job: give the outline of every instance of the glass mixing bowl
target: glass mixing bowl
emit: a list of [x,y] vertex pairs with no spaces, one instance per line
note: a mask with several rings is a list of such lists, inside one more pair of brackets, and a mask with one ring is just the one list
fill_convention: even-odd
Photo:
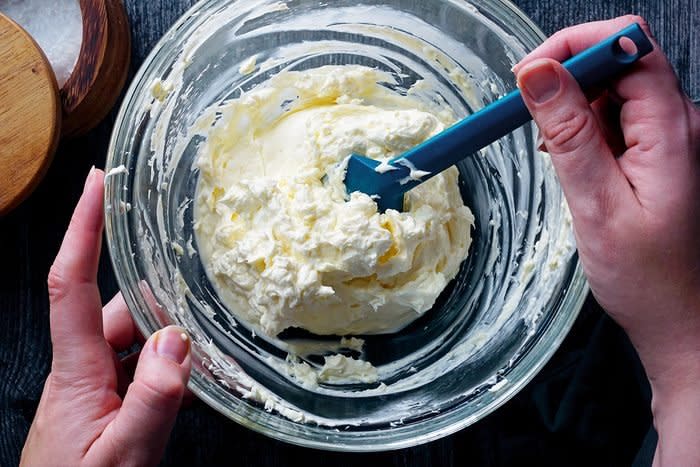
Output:
[[[207,107],[227,99],[234,98],[285,69],[301,70],[331,64],[360,64],[386,70],[396,76],[395,92],[405,92],[419,79],[425,80],[424,97],[448,104],[458,116],[467,115],[516,87],[510,67],[543,40],[543,33],[508,1],[484,0],[474,4],[459,0],[337,0],[331,1],[210,0],[197,3],[161,40],[134,79],[117,120],[109,152],[106,186],[107,238],[118,282],[138,325],[145,336],[173,322],[187,329],[193,340],[193,367],[190,387],[201,399],[236,422],[275,438],[308,447],[347,451],[376,451],[416,445],[448,435],[486,416],[518,392],[550,358],[573,323],[588,290],[576,256],[568,210],[547,155],[536,151],[536,128],[529,124],[459,164],[462,195],[477,217],[470,254],[457,277],[442,294],[433,309],[405,329],[392,335],[366,336],[362,356],[379,369],[379,384],[323,384],[314,390],[302,387],[284,368],[289,342],[304,336],[309,363],[315,366],[330,338],[289,334],[277,340],[258,336],[245,324],[229,319],[202,267],[193,233],[193,198],[199,174],[194,161],[204,137],[187,131]],[[253,55],[257,59],[253,73],[245,71]]]

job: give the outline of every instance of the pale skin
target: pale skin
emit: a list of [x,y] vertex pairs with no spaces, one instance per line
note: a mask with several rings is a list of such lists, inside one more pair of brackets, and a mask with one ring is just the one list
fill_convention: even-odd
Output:
[[190,344],[186,334],[178,327],[168,327],[151,336],[145,343],[139,357],[133,379],[129,375],[134,358],[119,362],[116,352],[129,348],[139,337],[122,297],[118,295],[102,308],[96,278],[102,238],[104,173],[92,169],[60,250],[49,275],[50,317],[53,357],[52,366],[29,435],[22,453],[21,466],[85,466],[122,465],[131,466],[156,465],[161,457],[182,401],[191,368]]
[[[581,261],[596,299],[627,332],[643,363],[653,391],[652,411],[659,439],[654,466],[700,465],[700,383],[700,235],[700,113],[680,89],[673,70],[658,46],[626,76],[615,81],[601,98],[589,105],[575,81],[558,63],[632,23],[639,21],[650,35],[648,27],[639,17],[624,17],[608,21],[579,25],[556,34],[514,68],[524,99],[542,133],[544,146],[550,154],[572,212]],[[138,336],[122,298],[118,296],[102,309],[96,282],[102,227],[103,172],[92,171],[49,278],[53,364],[22,457],[22,465],[155,465],[159,462],[183,396],[190,369],[189,341],[181,329],[170,326],[145,342],[132,383],[114,353],[128,347]]]
[[603,308],[625,329],[639,354],[651,384],[653,395],[652,410],[659,439],[654,465],[675,466],[700,465],[700,444],[696,441],[700,426],[700,257],[700,112],[682,92],[671,66],[658,46],[627,75],[611,84],[606,95],[589,105],[576,82],[558,62],[587,48],[635,21],[652,34],[642,18],[630,16],[607,21],[581,25],[557,33],[513,69],[527,105],[540,129],[546,150],[550,153],[572,213],[580,258],[594,295]]

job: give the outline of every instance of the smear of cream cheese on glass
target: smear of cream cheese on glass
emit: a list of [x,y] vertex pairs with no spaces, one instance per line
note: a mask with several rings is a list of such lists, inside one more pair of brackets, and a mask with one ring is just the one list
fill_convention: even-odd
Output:
[[[267,335],[274,336],[287,328],[301,328],[320,335],[377,334],[398,331],[429,310],[468,254],[474,217],[461,198],[456,167],[448,170],[409,192],[408,211],[379,213],[375,200],[363,193],[347,194],[343,182],[347,158],[353,151],[386,162],[443,130],[452,121],[422,108],[416,98],[398,95],[379,83],[388,81],[387,74],[362,66],[329,66],[301,72],[283,71],[263,85],[213,110],[200,124],[206,138],[197,160],[201,175],[196,195],[195,228],[203,264],[228,310]],[[355,364],[338,358],[337,368]]]
[[[181,262],[203,251],[201,234],[193,244],[183,213],[196,204],[188,193],[183,199],[174,172],[182,160],[189,165],[191,143],[238,147],[237,135],[258,134],[246,127],[245,118],[231,118],[231,113],[242,108],[265,131],[290,115],[320,106],[341,105],[370,106],[385,110],[417,110],[435,116],[443,126],[454,122],[455,113],[463,114],[460,98],[475,110],[486,104],[484,87],[492,78],[500,90],[507,90],[507,85],[484,66],[472,65],[472,54],[463,44],[440,35],[440,49],[427,45],[422,24],[406,21],[402,12],[388,11],[396,25],[391,28],[372,24],[384,12],[362,6],[364,20],[356,24],[336,24],[338,12],[333,12],[329,29],[363,35],[380,33],[396,47],[410,51],[412,56],[427,57],[435,68],[405,91],[404,75],[398,73],[394,56],[385,57],[358,43],[358,53],[377,59],[387,69],[395,70],[396,75],[372,71],[377,80],[364,80],[362,87],[335,98],[333,93],[318,93],[318,79],[295,83],[286,77],[268,93],[278,101],[269,104],[261,84],[244,94],[226,113],[231,102],[210,107],[194,126],[185,115],[202,115],[199,107],[190,105],[198,79],[211,72],[210,65],[201,70],[193,59],[212,34],[225,26],[231,33],[250,24],[249,17],[232,27],[228,20],[239,15],[238,7],[210,17],[188,40],[174,66],[162,72],[162,80],[154,80],[141,104],[154,124],[149,144],[151,152],[146,173],[153,188],[135,202],[131,217],[136,221],[149,280],[153,278],[155,296],[189,331],[205,375],[211,375],[221,387],[241,395],[253,405],[296,422],[343,429],[350,425],[388,422],[393,427],[420,410],[409,404],[404,410],[383,412],[367,417],[328,418],[326,412],[303,403],[296,405],[284,399],[284,394],[264,386],[265,378],[255,381],[231,356],[228,348],[219,348],[200,321],[201,317],[224,333],[232,333],[218,324],[219,319],[232,327],[247,319],[236,306],[250,307],[243,295],[225,302],[235,320],[219,307],[208,304],[211,297],[189,287],[179,270]],[[479,152],[497,173],[495,185],[511,181],[511,169],[523,183],[517,200],[529,200],[516,206],[514,229],[509,227],[508,202],[495,195],[478,208],[485,231],[479,230],[490,249],[475,248],[487,258],[473,281],[476,310],[475,323],[455,340],[446,354],[433,359],[460,322],[418,348],[376,366],[379,384],[370,388],[344,387],[352,370],[346,370],[338,387],[318,379],[328,362],[317,358],[338,354],[375,358],[364,354],[362,339],[302,339],[291,333],[282,339],[270,338],[254,330],[252,334],[288,354],[288,360],[253,343],[255,358],[278,374],[315,393],[346,398],[402,397],[410,391],[437,383],[463,363],[477,358],[487,342],[520,332],[518,326],[525,325],[528,331],[525,343],[542,328],[552,309],[551,296],[568,273],[574,251],[570,217],[559,210],[561,195],[547,156],[528,162],[527,127],[508,144],[499,143]],[[256,56],[253,76],[242,83],[231,77],[232,85],[248,89],[252,81],[298,64],[286,48]],[[460,401],[495,385],[500,392],[512,386],[504,378],[528,347],[523,344],[496,374],[459,394]],[[164,209],[170,196],[179,201],[175,227],[188,235],[175,238],[176,247],[172,246]],[[328,44],[304,43],[304,54],[327,54]],[[280,3],[255,8],[254,18],[287,7]],[[460,94],[457,100],[432,74],[438,73]],[[158,202],[157,216],[149,219],[144,208]],[[384,171],[393,168],[380,152],[375,155]],[[408,69],[417,69],[411,58],[402,56],[399,62]],[[235,70],[245,74],[254,60],[242,61]],[[526,268],[534,254],[547,263]],[[222,128],[226,122],[237,122],[228,135]],[[362,363],[354,369],[358,383],[362,377]],[[513,37],[510,46],[519,51],[520,43]],[[372,88],[375,82],[387,83],[388,88]],[[314,26],[323,23],[325,17],[312,18]],[[481,187],[479,183],[468,188],[478,194]],[[532,198],[527,198],[528,184],[533,184]],[[253,101],[247,109],[242,102],[252,97]],[[298,134],[278,146],[298,140]],[[220,151],[218,157],[231,159],[230,155]],[[212,126],[221,120],[220,129],[213,131]],[[175,270],[174,274],[161,274],[161,270]],[[109,177],[111,184],[123,177]],[[301,166],[292,161],[295,173]],[[508,251],[510,242],[519,248]],[[274,23],[274,30],[287,26]],[[545,238],[556,243],[548,247]]]

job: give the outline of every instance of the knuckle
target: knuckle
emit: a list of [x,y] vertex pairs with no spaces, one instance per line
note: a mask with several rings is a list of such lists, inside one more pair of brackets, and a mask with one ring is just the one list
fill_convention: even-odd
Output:
[[111,460],[111,465],[118,466],[122,466],[127,465],[126,460],[123,454],[125,450],[124,447],[127,444],[119,441],[126,438],[122,433],[118,433],[113,437],[107,437],[107,449],[109,453],[107,458]]
[[631,23],[639,23],[640,25],[645,24],[646,24],[646,20],[641,16],[636,14],[626,14],[621,17],[621,18],[624,22]]
[[594,136],[595,124],[591,112],[578,112],[573,110],[569,110],[564,113],[560,113],[550,122],[542,127],[542,133],[548,148],[552,151],[559,153],[569,153],[587,145],[591,142]]
[[138,396],[144,404],[150,407],[166,407],[179,406],[184,392],[184,385],[179,378],[161,378],[157,380],[148,378],[136,380],[132,383],[135,387]]
[[64,298],[67,293],[69,282],[66,278],[65,267],[57,259],[50,268],[47,280],[47,284],[50,301],[53,302],[59,301]]
[[578,221],[592,227],[599,229],[601,233],[606,233],[604,240],[601,244],[611,241],[612,237],[612,233],[616,231],[614,226],[609,225],[614,222],[617,203],[617,197],[614,191],[602,185],[599,191],[576,205],[575,214]]
[[648,36],[652,39],[655,39],[653,34],[649,23],[643,16],[634,14],[627,14],[622,17],[625,23],[630,24],[637,23]]
[[566,27],[568,28],[561,29],[552,34],[548,40],[555,43],[560,41],[562,38],[566,36],[571,29],[571,27]]
[[560,29],[553,33],[547,41],[567,43],[569,38],[577,34],[583,24],[579,24],[577,25],[573,25]]

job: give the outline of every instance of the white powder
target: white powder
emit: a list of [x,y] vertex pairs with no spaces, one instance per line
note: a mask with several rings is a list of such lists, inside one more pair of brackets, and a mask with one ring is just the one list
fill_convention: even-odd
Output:
[[82,42],[82,16],[78,0],[0,0],[0,12],[8,16],[25,29],[40,46],[50,62],[55,73],[59,87],[63,86],[70,76],[77,62]]

